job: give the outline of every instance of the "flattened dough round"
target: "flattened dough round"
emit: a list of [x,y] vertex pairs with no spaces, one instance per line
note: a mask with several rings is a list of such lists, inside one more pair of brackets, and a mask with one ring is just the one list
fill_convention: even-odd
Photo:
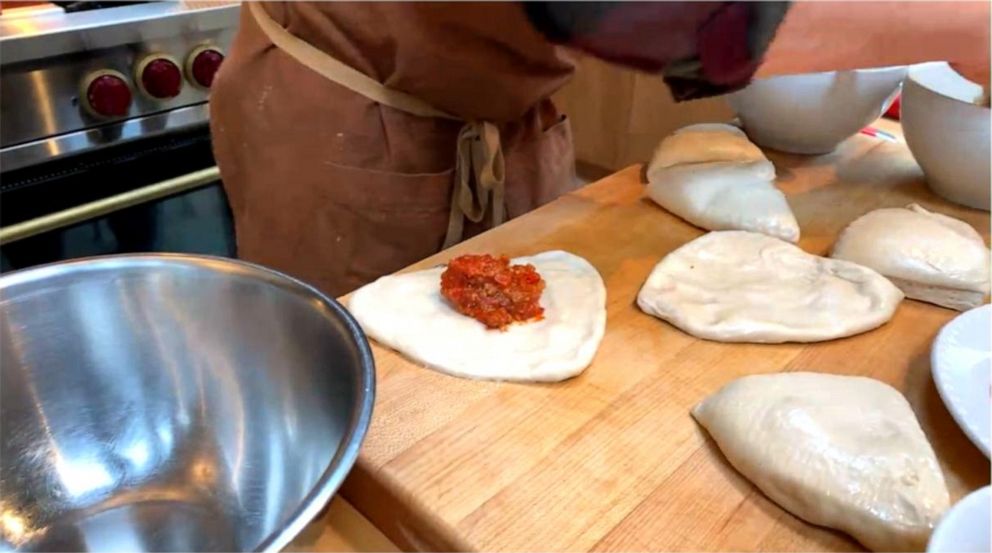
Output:
[[949,505],[948,491],[935,454],[906,399],[891,386],[870,378],[813,373],[784,373],[750,376],[733,381],[695,407],[691,414],[708,431],[731,464],[776,503],[811,523],[841,529],[876,551],[923,551],[933,526]]
[[833,249],[832,257],[850,261],[872,268],[890,279],[906,293],[908,297],[956,309],[966,310],[982,304],[989,290],[990,253],[981,236],[965,222],[937,213],[930,212],[915,203],[903,208],[885,208],[872,211],[855,220],[843,231]]
[[890,319],[903,296],[902,292],[885,278],[872,270],[850,262],[811,255],[792,244],[762,234],[743,231],[720,231],[709,233],[673,251],[656,266],[638,294],[637,303],[642,310],[666,321],[694,336],[715,341],[772,343],[822,341],[853,335],[878,327]]
[[487,329],[483,324],[454,310],[440,293],[440,278],[443,267],[383,277],[353,293],[348,302],[349,309],[369,336],[414,361],[448,374],[469,378],[523,381],[558,381],[577,376],[591,363],[604,333],[606,321],[606,289],[599,272],[585,259],[563,251],[550,251],[533,256],[513,259],[514,264],[533,264],[547,284],[540,301],[546,312],[542,321],[510,325],[505,331]]

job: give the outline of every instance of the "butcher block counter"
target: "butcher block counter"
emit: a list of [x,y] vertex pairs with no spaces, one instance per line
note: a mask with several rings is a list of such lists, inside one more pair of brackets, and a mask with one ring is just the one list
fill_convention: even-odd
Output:
[[[809,525],[776,506],[733,469],[689,413],[696,403],[729,381],[743,375],[792,371],[811,371],[876,377],[905,393],[939,457],[953,500],[990,482],[990,463],[958,428],[939,397],[931,378],[929,355],[935,333],[958,313],[912,300],[904,300],[890,323],[859,336],[813,344],[725,344],[700,340],[638,310],[634,298],[652,268],[666,254],[704,233],[645,199],[641,167],[632,167],[592,184],[535,211],[415,265],[409,269],[432,267],[462,253],[485,252],[519,256],[560,248],[587,258],[600,272],[608,289],[606,334],[592,365],[580,376],[556,385],[515,384],[458,379],[416,365],[374,343],[378,380],[373,421],[359,459],[341,493],[399,547],[412,550],[557,551],[707,550],[764,551],[848,551],[862,548],[843,534]],[[873,208],[903,206],[913,202],[972,224],[988,241],[989,213],[951,205],[929,192],[906,146],[858,134],[843,144],[834,154],[812,158],[769,153],[802,230],[801,247],[809,252],[827,255],[839,232],[852,220]]]

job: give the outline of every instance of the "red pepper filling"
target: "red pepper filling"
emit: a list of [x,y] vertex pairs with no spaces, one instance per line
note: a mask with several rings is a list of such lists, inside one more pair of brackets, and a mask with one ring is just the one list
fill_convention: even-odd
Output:
[[546,284],[532,265],[512,265],[506,256],[485,255],[464,255],[451,260],[441,276],[441,293],[458,312],[476,319],[491,329],[503,329],[515,322],[538,320],[542,318],[544,310],[538,303]]

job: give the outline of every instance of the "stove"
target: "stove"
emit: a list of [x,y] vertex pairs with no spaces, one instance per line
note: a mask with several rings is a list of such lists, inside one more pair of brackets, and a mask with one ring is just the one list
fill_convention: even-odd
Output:
[[0,99],[0,167],[7,171],[137,138],[205,123],[209,86],[236,29],[239,6],[227,5],[203,9],[189,9],[182,2],[149,2],[120,4],[111,2],[55,2],[66,11],[34,17],[4,17],[14,10],[7,10],[0,17],[0,87],[4,91]]
[[[0,18],[0,256],[3,270],[85,255],[131,251],[179,251],[233,255],[233,229],[210,148],[208,118],[209,89],[237,29],[240,6],[231,2],[65,2],[11,8],[11,2],[4,2]],[[197,213],[197,222],[182,216]]]

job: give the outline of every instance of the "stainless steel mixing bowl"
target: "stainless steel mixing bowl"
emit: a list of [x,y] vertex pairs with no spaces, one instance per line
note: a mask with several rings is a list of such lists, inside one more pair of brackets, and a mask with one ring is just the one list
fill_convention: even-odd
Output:
[[203,551],[278,550],[287,544],[325,505],[353,464],[371,417],[374,389],[374,367],[368,344],[357,324],[341,306],[306,285],[269,270],[232,260],[178,255],[139,255],[98,258],[50,265],[0,277],[0,443],[0,549],[55,551]]

